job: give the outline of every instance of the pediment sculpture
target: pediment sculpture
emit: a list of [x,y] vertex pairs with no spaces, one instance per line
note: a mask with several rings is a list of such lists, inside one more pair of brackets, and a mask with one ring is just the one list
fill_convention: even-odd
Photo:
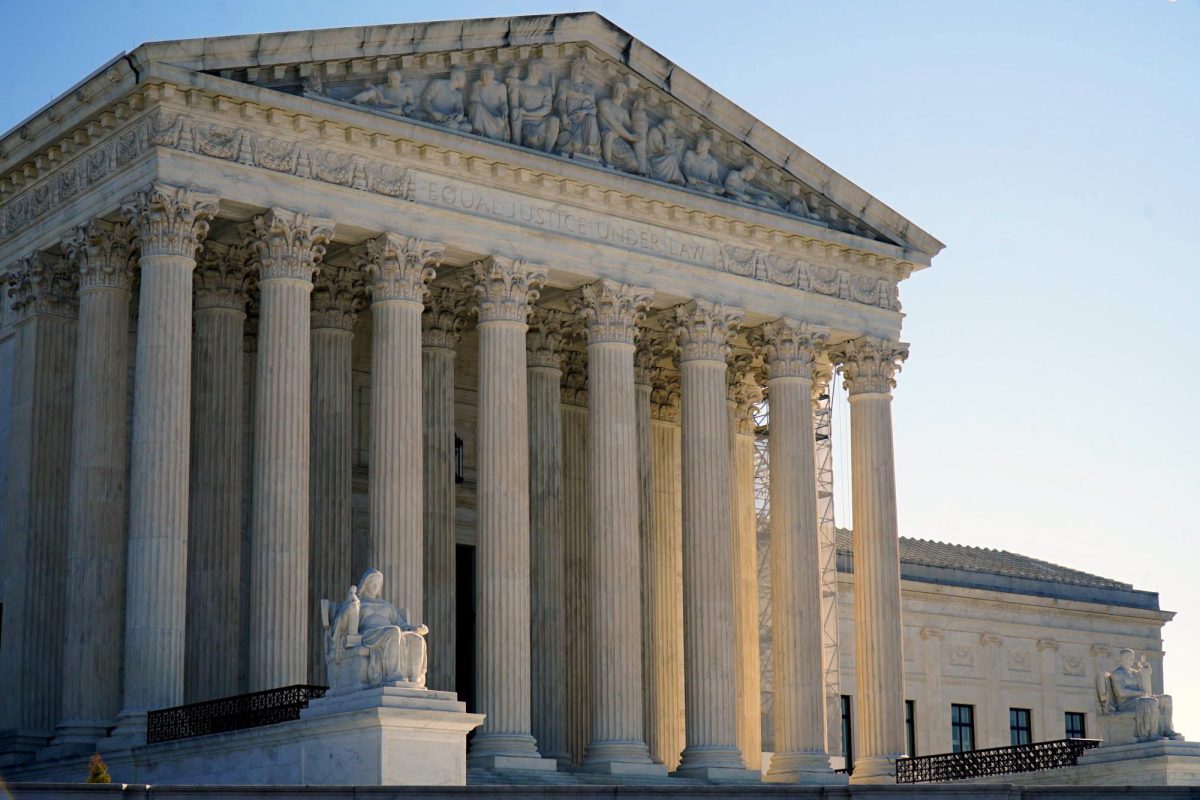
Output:
[[425,688],[427,657],[425,636],[428,632],[427,625],[410,623],[407,609],[398,608],[382,598],[383,576],[377,569],[367,569],[357,585],[350,586],[343,601],[321,600],[321,615],[325,636],[325,655],[331,695],[384,686]]
[[1182,738],[1172,727],[1172,701],[1169,695],[1153,695],[1152,690],[1152,666],[1144,659],[1135,665],[1135,651],[1123,648],[1119,653],[1118,664],[1111,672],[1104,672],[1097,676],[1097,690],[1101,717],[1100,721],[1102,734],[1106,744],[1118,744]]
[[[500,63],[485,61],[469,72],[461,66],[452,66],[447,73],[388,69],[382,79],[345,76],[336,82],[322,79],[315,64],[298,89],[307,98],[368,109],[379,114],[415,120],[601,166],[830,226],[834,218],[826,218],[814,207],[818,197],[811,188],[793,180],[762,180],[770,166],[732,140],[725,140],[707,120],[683,119],[676,103],[655,94],[630,73],[620,73],[602,83],[593,82],[591,73],[599,67],[582,55],[553,72],[550,64],[538,57]],[[847,218],[835,225],[875,239],[867,228]]]

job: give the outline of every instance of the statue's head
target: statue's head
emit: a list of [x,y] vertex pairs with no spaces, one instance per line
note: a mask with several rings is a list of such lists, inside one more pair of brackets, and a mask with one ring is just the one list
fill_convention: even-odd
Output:
[[383,580],[383,574],[376,569],[370,568],[365,571],[359,581],[360,595],[369,599],[379,599],[382,590]]
[[449,78],[451,87],[456,89],[460,89],[465,85],[466,75],[464,70],[459,67],[455,67],[450,70]]
[[582,82],[585,75],[587,64],[586,60],[582,58],[578,58],[571,62],[570,73],[571,79],[576,82]]
[[495,78],[495,68],[492,64],[488,63],[482,66],[480,70],[480,79],[482,83],[489,84],[493,82]]
[[628,94],[628,87],[623,82],[618,82],[613,86],[611,95],[614,102],[618,105],[622,105]]
[[1136,655],[1134,650],[1128,648],[1120,649],[1119,656],[1119,664],[1127,669],[1129,669],[1133,667]]
[[539,60],[535,59],[528,62],[527,67],[527,79],[532,82],[540,82],[544,71],[544,64]]
[[751,162],[744,167],[741,172],[743,178],[747,181],[753,180],[756,176],[758,172],[757,166]]
[[706,137],[700,137],[696,143],[696,151],[699,155],[703,156],[709,153],[711,146],[711,140]]
[[394,88],[399,88],[402,83],[402,72],[394,69],[387,72],[387,82],[389,87]]

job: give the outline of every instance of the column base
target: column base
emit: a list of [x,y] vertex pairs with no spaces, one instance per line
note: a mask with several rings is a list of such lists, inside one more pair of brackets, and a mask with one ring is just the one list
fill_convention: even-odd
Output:
[[47,745],[47,737],[38,735],[16,732],[0,737],[0,767],[10,767],[29,763],[34,760],[38,751]]
[[528,770],[554,772],[558,770],[558,763],[555,759],[536,757],[496,755],[483,755],[479,756],[467,755],[467,765],[472,768],[480,768],[494,771],[515,770]]
[[680,766],[671,776],[683,778],[704,780],[716,783],[761,783],[761,775],[760,771],[731,767],[686,767]]
[[476,734],[467,757],[467,762],[470,767],[498,770],[534,770],[557,771],[557,760],[553,758],[543,758],[536,749],[536,743],[531,735],[511,733],[480,733]]
[[769,770],[762,780],[772,783],[786,783],[804,785],[843,785],[847,783],[847,776],[834,773],[830,765],[828,756],[824,753],[800,752],[798,753],[777,753],[772,757]]
[[855,759],[852,774],[848,783],[854,785],[886,785],[895,783],[896,759],[900,756],[872,756]]
[[111,732],[108,737],[97,742],[96,751],[101,753],[126,750],[145,745],[147,741],[147,711],[123,711],[118,714],[117,725]]
[[73,720],[59,724],[55,736],[46,747],[39,751],[37,757],[39,761],[47,761],[69,756],[90,754],[96,751],[97,742],[105,738],[112,726],[112,722],[86,721],[77,721]]
[[642,762],[618,761],[603,761],[585,762],[571,771],[575,772],[619,776],[656,777],[668,777],[668,772],[665,765],[648,761]]

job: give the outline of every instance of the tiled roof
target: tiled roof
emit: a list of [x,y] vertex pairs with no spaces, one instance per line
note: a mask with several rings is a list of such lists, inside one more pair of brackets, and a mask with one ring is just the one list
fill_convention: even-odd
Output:
[[[1132,585],[1006,551],[901,537],[899,541],[901,563],[1027,579],[1107,589],[1132,590]],[[837,532],[837,547],[839,554],[851,556],[852,531],[839,528]]]

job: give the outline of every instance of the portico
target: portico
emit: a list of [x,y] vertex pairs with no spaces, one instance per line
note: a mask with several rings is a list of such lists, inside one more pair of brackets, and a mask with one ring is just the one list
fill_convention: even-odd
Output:
[[[486,715],[468,759],[491,768],[560,769],[757,781],[761,754],[741,731],[758,716],[756,692],[739,690],[743,655],[735,645],[754,529],[742,523],[731,383],[764,395],[770,410],[776,752],[764,780],[836,782],[828,763],[812,396],[832,363],[851,391],[859,746],[854,781],[889,782],[904,744],[900,601],[891,399],[905,357],[897,285],[942,249],[936,240],[601,17],[579,14],[528,19],[516,38],[505,19],[409,26],[288,34],[151,44],[112,64],[0,142],[0,266],[11,300],[2,321],[16,339],[0,680],[21,698],[0,710],[0,758],[15,764],[56,748],[112,747],[144,741],[147,710],[259,689],[323,681],[315,600],[338,595],[367,566],[380,568],[393,601],[429,627],[429,688],[474,693],[474,710]],[[459,669],[456,600],[474,592],[472,688]],[[475,586],[456,580],[455,545],[474,547]],[[73,631],[86,618],[86,631],[48,643],[61,619]]]

